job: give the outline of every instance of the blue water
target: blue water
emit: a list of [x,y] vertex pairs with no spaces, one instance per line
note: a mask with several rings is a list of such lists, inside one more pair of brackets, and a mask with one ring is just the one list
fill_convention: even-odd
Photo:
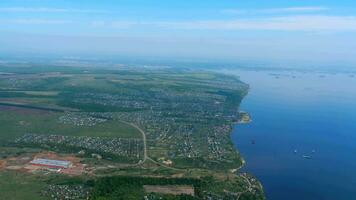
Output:
[[[246,125],[237,125],[232,135],[234,143],[246,161],[246,165],[242,170],[251,173],[261,181],[268,200],[349,200],[356,199],[356,77],[349,74],[330,74],[311,72],[307,73],[279,71],[249,71],[237,70],[229,73],[238,74],[242,80],[250,85],[250,92],[241,105],[241,109],[251,114],[253,122]],[[303,158],[303,155],[311,155],[311,159]]]

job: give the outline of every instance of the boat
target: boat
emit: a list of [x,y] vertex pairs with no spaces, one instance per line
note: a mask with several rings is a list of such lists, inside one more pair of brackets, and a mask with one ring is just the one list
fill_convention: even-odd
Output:
[[313,157],[309,155],[303,155],[303,158],[307,159],[311,159]]

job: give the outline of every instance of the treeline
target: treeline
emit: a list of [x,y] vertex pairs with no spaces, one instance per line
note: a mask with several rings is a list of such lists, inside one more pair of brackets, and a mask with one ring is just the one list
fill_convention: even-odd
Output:
[[[230,169],[237,168],[237,167],[242,165],[242,162],[237,153],[237,155],[236,156],[229,158],[229,161],[221,160],[219,161],[209,160],[202,157],[192,158],[176,158],[172,159],[175,164],[174,166],[177,168],[183,168],[181,169],[187,168],[191,168],[194,166],[200,168],[214,170],[220,171],[224,171]],[[224,147],[227,148],[229,147]]]
[[139,159],[138,158],[134,158],[123,156],[117,155],[112,153],[106,152],[97,151],[80,147],[78,147],[67,145],[47,144],[27,143],[22,143],[8,142],[6,145],[10,147],[27,148],[39,148],[44,150],[57,152],[60,153],[77,153],[80,151],[85,150],[84,154],[80,155],[81,157],[85,158],[89,158],[93,157],[92,154],[99,154],[103,159],[112,161],[116,162],[131,163],[135,163],[139,161]]
[[141,177],[135,177],[117,176],[112,177],[106,177],[100,178],[96,180],[93,188],[91,198],[94,200],[100,200],[104,199],[111,200],[111,199],[126,200],[143,199],[145,192],[143,186],[146,185],[190,185],[194,187],[195,192],[195,196],[185,195],[176,195],[178,196],[170,195],[160,195],[163,199],[190,200],[194,200],[201,199],[202,194],[201,190],[203,183],[202,181],[197,179],[181,178],[163,178]]
[[[133,112],[145,110],[143,109],[124,107],[109,105],[104,105],[96,103],[92,103],[84,102],[86,103],[76,102],[75,99],[79,98],[75,95],[78,93],[83,93],[87,92],[94,93],[99,92],[97,93],[104,92],[96,89],[84,88],[86,89],[78,88],[72,88],[70,91],[68,90],[59,93],[58,98],[56,104],[63,107],[67,107],[75,109],[78,109],[85,112]],[[88,97],[86,98],[90,99],[93,97]]]
[[63,112],[67,111],[65,109],[55,108],[45,107],[29,105],[20,104],[6,103],[2,102],[1,101],[0,106],[9,106],[22,108],[33,109],[46,111],[59,112]]

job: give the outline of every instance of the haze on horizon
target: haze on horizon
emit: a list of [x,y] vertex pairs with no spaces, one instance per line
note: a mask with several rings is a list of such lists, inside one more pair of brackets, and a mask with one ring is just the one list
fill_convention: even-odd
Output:
[[281,62],[310,63],[333,63],[337,65],[356,65],[356,2],[349,0],[313,0],[263,1],[255,0],[240,2],[229,0],[214,1],[206,0],[188,1],[135,0],[125,1],[110,0],[106,1],[80,0],[75,1],[59,0],[14,0],[0,2],[0,54],[39,54],[90,55],[146,56],[227,60],[261,60]]

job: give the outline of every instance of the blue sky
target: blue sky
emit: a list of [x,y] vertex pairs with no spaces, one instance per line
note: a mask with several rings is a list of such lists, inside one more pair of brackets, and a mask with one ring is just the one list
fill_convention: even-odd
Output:
[[247,1],[225,0],[164,1],[158,0],[129,0],[125,1],[115,0],[98,1],[84,0],[71,1],[67,0],[13,0],[0,2],[0,53],[55,53],[69,55],[105,55],[167,57],[226,60],[255,60],[322,63],[356,64],[356,2],[351,0],[251,0]]

